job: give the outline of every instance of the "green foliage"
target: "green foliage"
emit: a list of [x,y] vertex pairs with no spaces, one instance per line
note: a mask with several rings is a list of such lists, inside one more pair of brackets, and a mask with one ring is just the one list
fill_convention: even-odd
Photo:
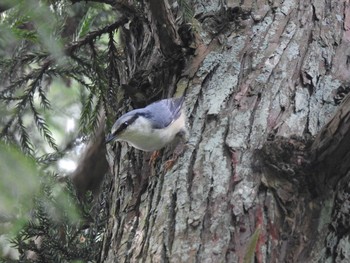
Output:
[[253,234],[247,247],[245,253],[243,262],[245,263],[249,263],[254,262],[255,251],[258,243],[261,231],[260,227],[259,229],[258,227]]
[[41,195],[35,199],[35,207],[28,222],[11,241],[15,248],[17,248],[20,254],[20,260],[28,259],[28,251],[32,251],[35,262],[71,262],[74,260],[83,260],[83,262],[91,261],[97,259],[100,248],[101,240],[98,240],[96,234],[101,232],[97,225],[88,229],[83,226],[84,221],[80,221],[76,211],[80,211],[67,192],[73,193],[71,185],[64,191],[59,187],[53,187],[53,184],[46,182],[41,191]]
[[[104,223],[98,223],[106,218],[106,210],[104,202],[95,204],[93,210],[89,202],[83,204],[78,202],[73,188],[69,182],[60,183],[56,163],[69,149],[76,138],[91,135],[98,125],[102,112],[108,112],[107,104],[112,100],[110,91],[120,85],[116,65],[118,56],[114,43],[115,32],[121,24],[115,10],[106,4],[81,2],[73,5],[71,1],[59,0],[39,0],[11,1],[5,0],[0,5],[0,77],[2,81],[0,85],[0,109],[2,113],[0,120],[0,219],[4,216],[9,219],[9,226],[3,227],[0,221],[0,235],[6,233],[18,250],[19,259],[12,262],[22,262],[28,260],[28,251],[35,253],[35,262],[91,262],[97,260],[100,249]],[[79,128],[67,132],[65,124],[68,117],[79,123]]]
[[[0,235],[6,234],[12,244],[19,252],[19,261],[28,260],[28,252],[31,251],[36,262],[72,262],[72,260],[83,260],[83,262],[97,260],[102,240],[98,237],[103,233],[104,225],[98,223],[106,218],[103,202],[95,204],[93,213],[91,204],[78,202],[73,188],[70,182],[57,183],[57,175],[39,172],[34,158],[25,155],[18,149],[0,142],[0,172],[1,176],[0,185],[0,217],[2,222],[7,221],[12,223],[4,230],[0,227]],[[96,224],[89,226],[87,221],[92,219]],[[0,262],[2,256],[0,251]]]
[[[2,15],[0,26],[0,47],[4,47],[0,53],[0,76],[3,81],[0,91],[0,101],[4,102],[8,110],[7,115],[2,117],[0,121],[2,128],[0,132],[0,138],[19,144],[25,153],[33,155],[47,149],[46,145],[51,147],[51,151],[59,151],[58,144],[50,129],[50,125],[47,121],[48,112],[59,108],[62,103],[55,100],[51,101],[48,94],[53,83],[65,83],[60,88],[63,93],[68,89],[79,89],[82,96],[75,96],[75,103],[80,104],[81,112],[80,125],[82,134],[91,134],[96,127],[100,109],[106,106],[107,91],[111,83],[110,78],[115,78],[107,68],[106,61],[115,60],[116,52],[108,52],[108,38],[114,38],[112,32],[119,27],[104,27],[117,19],[114,12],[109,6],[101,4],[77,4],[72,7],[64,1],[51,1],[49,6],[46,1],[27,0],[29,1],[19,1]],[[27,130],[29,125],[34,124],[45,141],[44,145],[38,149],[34,143],[31,134]],[[36,137],[36,141],[41,139]]]
[[34,159],[26,156],[18,149],[0,142],[0,172],[1,176],[0,185],[0,201],[1,199],[0,208],[0,212],[1,214],[11,218],[17,218],[14,224],[15,229],[21,226],[17,225],[22,222],[21,218],[25,217],[29,212],[31,207],[33,207],[33,200],[29,197],[33,197],[39,190],[39,180],[37,167]]
[[191,7],[189,3],[187,1],[189,0],[180,0],[178,1],[180,8],[181,12],[182,10],[183,18],[185,23],[189,23],[193,21],[192,20],[194,16],[194,12]]
[[78,29],[79,29],[78,32],[77,37],[80,38],[85,37],[88,33],[90,29],[97,14],[97,10],[90,7],[80,22]]

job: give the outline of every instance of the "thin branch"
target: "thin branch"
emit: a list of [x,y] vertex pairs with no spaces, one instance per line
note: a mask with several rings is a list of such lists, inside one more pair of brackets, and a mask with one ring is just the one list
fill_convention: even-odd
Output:
[[76,42],[69,45],[65,50],[66,54],[70,55],[70,56],[78,49],[83,46],[92,42],[97,38],[101,36],[102,34],[111,32],[128,22],[128,18],[124,17],[121,18],[121,19],[110,25],[98,30],[91,32],[84,38]]
[[[89,1],[91,2],[95,2],[108,4],[113,6],[117,3],[116,2],[115,0],[88,0]],[[72,4],[73,4],[84,1],[84,2],[88,2],[87,1],[87,0],[75,0],[71,0]]]
[[140,16],[141,14],[141,12],[135,8],[132,4],[128,4],[127,1],[115,0],[71,0],[71,1],[73,4],[84,1],[84,2],[88,2],[88,1],[92,2],[103,3],[108,4],[112,6],[120,11],[125,15],[129,17],[135,15]]

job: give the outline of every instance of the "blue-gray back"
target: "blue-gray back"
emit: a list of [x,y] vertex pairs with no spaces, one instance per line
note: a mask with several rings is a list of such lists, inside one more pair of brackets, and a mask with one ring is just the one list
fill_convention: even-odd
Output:
[[154,128],[159,129],[164,128],[171,124],[174,121],[180,117],[182,105],[184,101],[184,97],[179,97],[181,98],[170,99],[166,99],[156,102],[153,103],[149,105],[145,108],[145,114],[152,122],[153,129]]

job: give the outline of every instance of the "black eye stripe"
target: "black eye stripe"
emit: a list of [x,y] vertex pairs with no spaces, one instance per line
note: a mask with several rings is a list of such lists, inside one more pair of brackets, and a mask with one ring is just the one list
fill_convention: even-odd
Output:
[[118,129],[114,132],[114,136],[115,135],[119,134],[126,129],[128,125],[123,125],[126,123],[122,123]]
[[128,120],[123,122],[119,127],[113,134],[114,135],[120,134],[122,132],[130,125],[140,116],[139,114],[135,114],[133,117]]

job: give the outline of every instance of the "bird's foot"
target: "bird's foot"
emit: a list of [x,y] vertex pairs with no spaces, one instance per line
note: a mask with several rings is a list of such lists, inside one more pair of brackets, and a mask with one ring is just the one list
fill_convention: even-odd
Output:
[[168,171],[172,168],[178,158],[184,151],[187,146],[187,144],[181,143],[179,145],[178,144],[174,150],[172,158],[166,161],[164,165],[165,170]]

